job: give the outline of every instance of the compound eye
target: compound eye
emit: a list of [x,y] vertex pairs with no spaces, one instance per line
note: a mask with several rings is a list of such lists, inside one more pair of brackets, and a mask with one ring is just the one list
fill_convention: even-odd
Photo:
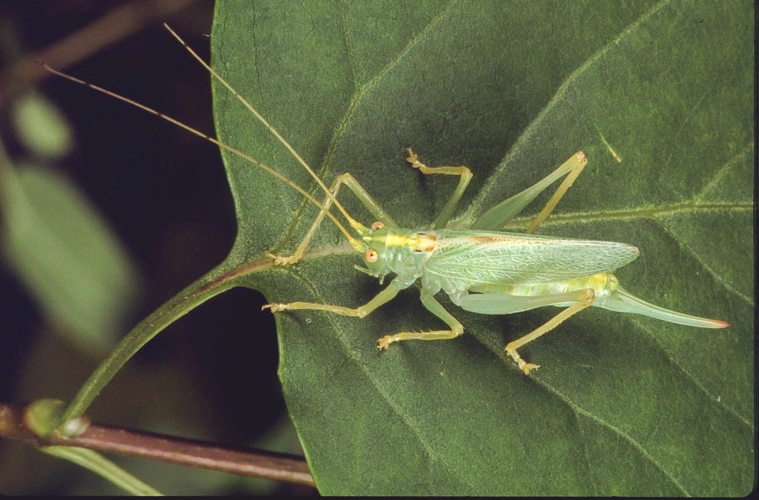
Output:
[[384,227],[384,225],[383,223],[379,221],[376,221],[371,224],[371,228],[374,232],[375,231]]
[[367,250],[365,253],[364,257],[366,262],[373,263],[377,261],[378,259],[378,255],[376,251],[374,250]]

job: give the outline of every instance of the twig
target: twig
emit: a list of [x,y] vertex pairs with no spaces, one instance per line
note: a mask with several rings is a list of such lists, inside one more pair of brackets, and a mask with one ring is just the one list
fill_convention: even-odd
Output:
[[56,434],[45,440],[37,436],[28,429],[24,417],[27,405],[0,403],[0,438],[9,438],[39,447],[57,445],[81,447],[97,451],[142,458],[255,477],[311,486],[315,486],[305,460],[301,457],[255,450],[219,446],[211,443],[127,429],[95,424],[91,424],[82,435],[71,438],[64,438]]
[[9,85],[17,79],[28,84],[33,84],[49,76],[48,72],[41,68],[37,61],[43,61],[55,67],[62,69],[78,62],[141,29],[156,19],[164,20],[169,16],[191,4],[195,0],[153,0],[149,2],[137,1],[125,4],[112,10],[102,17],[79,30],[47,47],[20,60],[2,74],[0,89],[0,108],[9,96]]

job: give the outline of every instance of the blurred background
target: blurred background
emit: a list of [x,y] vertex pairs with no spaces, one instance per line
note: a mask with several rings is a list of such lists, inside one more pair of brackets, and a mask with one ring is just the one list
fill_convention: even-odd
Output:
[[[210,77],[160,25],[167,21],[206,61],[214,4],[208,0],[180,1],[27,0],[0,3],[0,346],[0,402],[22,402],[47,397],[69,400],[106,354],[132,326],[223,260],[233,243],[236,228],[232,200],[217,148],[161,120],[88,89],[40,71],[36,59],[158,110],[213,135]],[[95,402],[87,414],[96,422],[221,443],[301,454],[285,409],[276,372],[278,357],[272,315],[259,313],[264,298],[251,290],[236,289],[212,299],[165,330],[131,361]],[[89,472],[18,443],[0,440],[0,494],[116,494],[120,491]],[[251,493],[312,493],[310,489],[130,459],[118,459],[128,470],[160,490],[172,494]]]

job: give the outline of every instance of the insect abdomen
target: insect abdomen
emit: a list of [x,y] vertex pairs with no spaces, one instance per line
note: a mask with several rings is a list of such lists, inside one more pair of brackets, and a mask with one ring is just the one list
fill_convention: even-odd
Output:
[[564,281],[545,283],[533,283],[502,285],[477,285],[470,288],[470,291],[482,293],[496,293],[505,295],[522,296],[526,297],[531,296],[543,296],[552,295],[587,289],[592,289],[595,293],[597,298],[601,298],[609,295],[616,289],[618,281],[613,274],[606,272],[593,275],[582,277]]

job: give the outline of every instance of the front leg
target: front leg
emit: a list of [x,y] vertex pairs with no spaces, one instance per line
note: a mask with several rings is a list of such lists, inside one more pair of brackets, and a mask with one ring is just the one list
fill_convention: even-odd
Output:
[[[346,185],[372,214],[377,220],[390,227],[394,227],[398,225],[350,173],[345,173],[338,176],[333,182],[329,189],[332,196],[327,196],[317,216],[306,235],[292,255],[286,256],[267,254],[272,259],[275,266],[291,265],[297,263],[302,257],[310,242],[315,235],[320,225],[336,198],[341,186]],[[367,229],[363,226],[350,224],[360,234]],[[351,241],[351,246],[358,247]]]

